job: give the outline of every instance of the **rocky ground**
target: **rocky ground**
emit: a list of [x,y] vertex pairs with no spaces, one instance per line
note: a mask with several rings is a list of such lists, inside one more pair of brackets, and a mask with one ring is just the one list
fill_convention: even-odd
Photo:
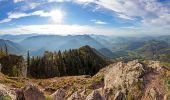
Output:
[[74,76],[62,77],[58,77],[47,79],[37,79],[17,78],[13,78],[5,76],[1,74],[0,77],[0,100],[169,100],[169,87],[170,82],[169,79],[170,73],[169,69],[165,67],[160,65],[159,61],[146,61],[140,62],[137,60],[133,60],[135,61],[130,61],[126,63],[122,62],[115,63],[108,66],[101,70],[93,77],[84,75],[85,76]]

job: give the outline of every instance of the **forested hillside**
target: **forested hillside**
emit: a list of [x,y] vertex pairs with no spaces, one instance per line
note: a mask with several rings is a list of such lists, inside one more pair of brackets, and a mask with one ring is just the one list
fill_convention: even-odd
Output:
[[29,58],[29,55],[28,58],[28,72],[31,77],[40,78],[45,78],[58,76],[62,76],[79,75],[93,75],[98,72],[101,68],[105,67],[108,63],[108,62],[96,53],[93,49],[88,46],[84,46],[78,49],[71,49],[67,51],[61,52],[62,51],[54,52],[45,52],[43,56],[41,58],[40,56]]
[[8,49],[9,54],[10,53],[19,55],[23,53],[24,51],[23,47],[17,43],[14,42],[9,40],[0,39],[0,48],[6,49],[4,47],[6,46]]
[[24,64],[24,60],[22,56],[20,56],[9,54],[7,47],[8,46],[3,47],[6,49],[1,48],[0,53],[0,72],[1,72],[6,75],[11,76],[22,76],[23,73],[22,72],[23,67],[25,67]]

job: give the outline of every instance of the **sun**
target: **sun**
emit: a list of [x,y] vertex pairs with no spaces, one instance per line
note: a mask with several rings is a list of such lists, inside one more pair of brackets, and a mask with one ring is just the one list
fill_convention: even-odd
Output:
[[61,10],[53,10],[50,12],[50,16],[53,23],[62,23],[63,21],[64,14],[63,13]]

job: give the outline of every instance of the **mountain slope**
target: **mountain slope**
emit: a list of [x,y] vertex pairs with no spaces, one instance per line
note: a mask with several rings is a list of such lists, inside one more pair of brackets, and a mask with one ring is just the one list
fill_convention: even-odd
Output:
[[145,45],[142,46],[136,50],[138,54],[148,59],[158,59],[159,55],[164,52],[162,52],[162,51],[167,48],[169,47],[168,43],[164,41],[154,40],[152,40],[150,41],[145,42]]
[[62,51],[70,49],[75,49],[85,45],[88,45],[92,47],[97,49],[104,48],[104,46],[100,43],[94,39],[87,35],[76,35],[74,36],[70,35],[66,36],[50,35],[38,35],[40,36],[35,36],[27,38],[20,42],[21,45],[25,48],[35,52],[40,52],[36,54],[40,54],[42,53],[42,49],[50,51],[56,51],[60,50]]
[[0,39],[9,40],[17,43],[29,37],[36,36],[38,34],[24,34],[16,35],[7,34],[3,35],[0,35]]
[[7,40],[0,39],[0,48],[5,49],[4,46],[5,48],[5,44],[6,45],[9,53],[16,54],[22,54],[24,50],[25,49],[21,48],[23,47],[18,44],[14,42]]
[[31,77],[40,78],[46,78],[58,76],[78,75],[93,75],[99,71],[99,69],[100,69],[107,65],[109,62],[100,55],[97,52],[94,48],[90,48],[92,47],[86,45],[86,46],[81,47],[78,49],[71,49],[66,51],[60,52],[61,51],[55,52],[48,52],[46,51],[43,56],[39,57],[34,57],[31,59],[30,65],[28,68],[28,72],[29,72]]

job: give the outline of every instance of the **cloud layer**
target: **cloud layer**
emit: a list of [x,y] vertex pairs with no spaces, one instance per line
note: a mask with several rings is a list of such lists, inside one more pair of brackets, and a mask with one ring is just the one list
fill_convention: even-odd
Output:
[[10,12],[8,13],[8,17],[2,20],[0,20],[0,23],[3,23],[12,21],[13,19],[17,19],[30,16],[34,16],[45,17],[51,17],[53,19],[54,16],[55,18],[55,20],[52,20],[57,23],[61,23],[62,19],[61,16],[62,18],[62,12],[60,10],[56,10],[56,9],[49,12],[46,12],[42,10],[37,11],[30,13],[15,12]]
[[[0,31],[0,33],[9,33],[9,32],[18,34],[19,33],[42,33],[69,34],[111,34],[122,34],[120,35],[127,34],[169,34],[170,30],[170,1],[167,0],[166,3],[160,2],[157,0],[41,0],[33,1],[29,2],[29,0],[13,0],[13,3],[18,4],[16,3],[27,2],[26,5],[24,5],[20,8],[24,11],[17,12],[9,12],[7,13],[7,17],[1,20],[0,19],[0,24],[6,23],[16,19],[19,19],[24,17],[35,16],[39,17],[50,18],[54,20],[52,21],[56,23],[53,25],[54,23],[48,23],[45,25],[41,25],[17,26],[14,28],[8,29],[8,31],[4,29]],[[109,22],[105,22],[105,20],[99,19],[94,19],[88,21],[94,24],[94,26],[87,25],[63,24],[62,21],[64,14],[60,11],[56,9],[55,11],[51,9],[50,11],[46,11],[42,9],[38,9],[38,11],[36,8],[43,5],[58,3],[66,3],[64,2],[71,3],[82,5],[88,7],[90,4],[92,8],[92,12],[103,11],[107,11],[108,12],[103,14],[109,14],[113,16],[113,18],[117,17],[119,21],[123,23],[126,22],[130,22],[134,24],[132,26],[124,27],[115,27],[113,26],[109,28],[103,27],[101,26],[106,26],[111,24]],[[28,13],[24,12],[30,9],[34,11],[32,12]]]

